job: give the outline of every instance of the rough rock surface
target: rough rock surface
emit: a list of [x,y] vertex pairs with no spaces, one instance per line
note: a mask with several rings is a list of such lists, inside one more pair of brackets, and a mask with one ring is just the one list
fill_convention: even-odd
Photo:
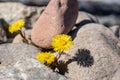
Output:
[[110,15],[101,15],[103,16],[97,15],[96,17],[98,18],[99,22],[100,23],[106,25],[108,27],[116,25],[120,25],[120,17],[112,14]]
[[64,76],[60,75],[59,74],[54,72],[50,69],[42,64],[36,60],[31,58],[27,58],[25,59],[19,60],[12,66],[0,66],[0,80],[71,80],[66,78]]
[[[69,51],[67,53],[71,56],[62,56],[64,57],[60,58],[66,62],[61,62],[62,66],[60,69],[61,73],[67,75],[65,76],[70,77],[74,80],[111,80],[114,75],[119,68],[120,66],[120,46],[118,46],[118,42],[119,44],[120,42],[118,39],[110,29],[105,27],[105,26],[99,24],[91,23],[83,26],[79,30],[79,27],[74,30],[73,31],[72,35],[74,40],[74,44],[73,48]],[[120,76],[118,75],[117,75],[118,77]],[[119,80],[120,78],[118,79]]]
[[2,18],[3,19],[7,22],[6,23],[10,24],[15,21],[19,19],[24,19],[26,22],[26,27],[30,27],[33,26],[36,21],[40,15],[41,11],[45,8],[43,7],[39,7],[27,6],[19,3],[15,3],[9,2],[7,3],[0,3],[0,9],[1,7],[0,12],[0,20]]
[[[57,34],[64,33],[68,33],[72,28],[75,24],[78,14],[77,0],[51,0],[46,8],[38,20],[35,24],[35,26],[34,26],[31,34],[31,38],[34,43],[38,46],[44,48],[51,48],[51,41],[53,37]],[[46,23],[47,20],[47,25]]]
[[110,28],[116,36],[117,37],[119,38],[120,36],[120,26],[116,25],[112,26]]
[[23,44],[4,44],[0,45],[0,61],[2,65],[11,65],[15,63],[17,63],[15,62],[22,59],[31,58],[35,58],[36,52],[37,54],[40,50],[33,46],[25,44],[21,43]]
[[96,17],[86,12],[80,11],[79,11],[76,23],[77,25],[81,26],[87,23],[98,23],[98,21]]
[[118,69],[115,73],[112,78],[112,80],[119,80],[120,78],[120,69]]
[[71,80],[69,79],[68,79],[63,76],[59,75],[59,74],[54,72],[50,69],[39,62],[40,61],[35,60],[35,56],[40,50],[33,46],[28,45],[24,44],[2,44],[4,45],[0,45],[0,80]]

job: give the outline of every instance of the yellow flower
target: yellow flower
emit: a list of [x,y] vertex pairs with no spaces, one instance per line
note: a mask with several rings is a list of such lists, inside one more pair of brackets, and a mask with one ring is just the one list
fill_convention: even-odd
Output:
[[73,42],[71,36],[64,34],[61,34],[57,35],[53,38],[52,43],[52,47],[53,47],[55,51],[62,52],[66,50],[69,50],[73,44]]
[[21,30],[21,29],[24,25],[25,24],[24,20],[20,19],[21,20],[18,20],[10,25],[9,28],[9,32],[12,33],[16,32],[20,30]]
[[36,55],[36,59],[45,64],[51,65],[49,64],[51,64],[55,61],[55,57],[54,57],[53,53],[49,52],[41,52]]

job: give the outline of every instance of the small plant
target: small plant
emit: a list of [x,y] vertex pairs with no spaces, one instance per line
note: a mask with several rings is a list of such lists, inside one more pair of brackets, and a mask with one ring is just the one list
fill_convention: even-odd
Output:
[[28,43],[29,43],[26,37],[25,38],[25,33],[26,32],[22,31],[23,26],[24,28],[25,22],[23,19],[20,19],[16,21],[9,26],[9,29],[8,29],[11,34],[13,34],[15,32],[19,32],[22,38],[23,38],[23,42]]
[[48,66],[49,66],[54,70],[58,65],[59,59],[64,52],[64,51],[68,50],[72,47],[73,43],[71,36],[64,34],[60,34],[58,35],[57,35],[53,37],[51,45],[52,45],[54,51],[58,53],[57,54],[56,56],[54,55],[52,54],[54,53],[48,52],[43,52],[39,53],[36,55],[36,59]]
[[71,36],[64,34],[58,34],[60,35],[56,35],[53,39],[52,42],[52,46],[54,50],[54,51],[58,52],[58,55],[56,57],[57,61],[63,53],[64,51],[68,50],[72,47],[73,43]]
[[12,33],[16,32],[21,30],[22,26],[23,28],[25,23],[24,20],[20,19],[21,20],[18,20],[10,25],[9,28],[9,32]]
[[52,43],[52,47],[53,47],[55,51],[60,52],[60,53],[66,50],[69,50],[73,44],[73,42],[71,36],[64,34],[60,34],[58,35],[57,35],[53,38]]
[[55,58],[53,54],[54,53],[48,52],[41,52],[36,55],[36,59],[43,63],[47,65],[51,65],[55,60]]

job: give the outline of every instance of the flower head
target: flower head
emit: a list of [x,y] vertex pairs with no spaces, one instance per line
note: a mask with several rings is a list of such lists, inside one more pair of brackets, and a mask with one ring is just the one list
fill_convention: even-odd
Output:
[[73,44],[73,42],[71,36],[64,34],[61,34],[57,35],[53,38],[52,43],[52,47],[53,47],[55,51],[62,52],[66,50],[69,50]]
[[21,30],[21,29],[24,25],[25,24],[24,20],[20,19],[21,20],[18,20],[10,25],[9,28],[9,32],[12,33],[16,32],[20,30]]
[[49,52],[41,52],[36,55],[36,59],[45,64],[51,65],[49,64],[51,64],[55,61],[55,57],[54,57],[53,53]]

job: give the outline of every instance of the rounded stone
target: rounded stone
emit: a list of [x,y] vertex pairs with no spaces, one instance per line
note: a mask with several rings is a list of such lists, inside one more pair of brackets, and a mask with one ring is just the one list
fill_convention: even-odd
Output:
[[[74,44],[72,48],[64,53],[68,53],[69,56],[62,55],[60,61],[62,61],[65,63],[62,63],[60,69],[59,67],[60,73],[65,74],[65,76],[72,78],[74,80],[112,80],[113,74],[114,75],[120,72],[115,72],[119,69],[120,59],[119,54],[120,56],[120,51],[119,46],[116,45],[119,43],[120,43],[119,39],[117,38],[111,30],[103,25],[94,23],[90,23],[80,27],[82,28],[76,27],[79,28],[72,32],[72,37],[74,37],[74,41],[73,39]],[[119,78],[120,77],[117,75],[115,76],[116,78],[117,79],[113,79],[114,80],[119,80]],[[117,76],[118,76],[118,79],[117,77],[116,76]]]
[[51,48],[51,41],[54,36],[58,34],[64,33],[68,33],[74,26],[78,15],[78,9],[77,0],[51,0],[46,8],[39,18],[35,24],[31,33],[31,38],[33,43],[40,47],[45,48]]

